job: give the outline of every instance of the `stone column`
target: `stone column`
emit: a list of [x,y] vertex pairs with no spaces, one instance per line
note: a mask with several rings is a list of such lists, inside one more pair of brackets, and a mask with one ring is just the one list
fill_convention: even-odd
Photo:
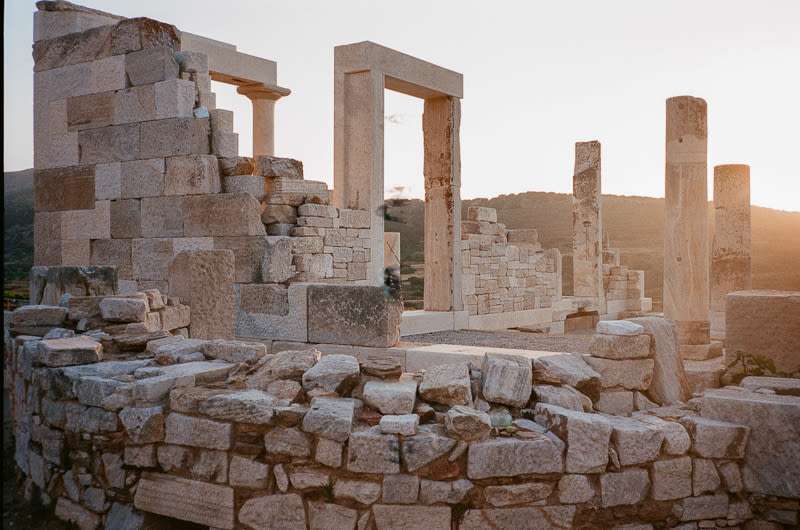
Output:
[[588,297],[596,299],[599,313],[605,313],[605,301],[602,272],[602,218],[601,195],[601,144],[597,141],[575,143],[575,165],[574,169],[572,206],[573,214],[573,296]]
[[751,220],[750,197],[750,169],[748,165],[719,165],[714,167],[714,232],[712,248],[710,281],[711,331],[712,338],[721,339],[725,337],[725,306],[727,293],[751,289]]
[[278,99],[289,94],[289,90],[278,87],[269,87],[262,85],[243,85],[238,87],[237,92],[249,98],[252,105],[253,125],[252,129],[253,137],[253,157],[261,155],[274,155],[274,114],[275,104]]
[[685,96],[666,99],[666,141],[663,308],[665,317],[675,321],[681,358],[706,359],[709,351],[709,276],[707,178],[707,132],[706,103],[703,99]]
[[460,223],[460,99],[453,97],[425,98],[423,118],[425,202],[424,237],[425,271],[424,294],[424,310],[429,311],[449,311],[461,309]]
[[384,143],[384,74],[370,70],[352,73],[343,73],[334,79],[334,179],[333,204],[339,208],[368,210],[370,214],[371,254],[370,269],[367,275],[367,284],[382,285],[384,281],[383,255],[384,221],[383,213],[384,189],[383,147]]

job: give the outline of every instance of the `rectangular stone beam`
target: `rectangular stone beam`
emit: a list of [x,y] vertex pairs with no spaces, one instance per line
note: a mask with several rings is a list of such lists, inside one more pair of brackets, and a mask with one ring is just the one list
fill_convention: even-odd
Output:
[[229,84],[240,85],[256,84],[260,83],[266,86],[277,86],[277,65],[274,61],[243,53],[237,50],[235,45],[211,39],[186,32],[181,32],[181,51],[187,51],[200,52],[206,54],[212,79]]

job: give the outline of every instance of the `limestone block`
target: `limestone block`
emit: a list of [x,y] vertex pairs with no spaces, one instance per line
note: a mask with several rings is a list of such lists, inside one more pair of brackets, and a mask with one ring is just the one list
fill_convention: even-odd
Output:
[[629,390],[607,390],[601,391],[600,396],[594,404],[595,410],[608,414],[625,416],[630,414],[635,410],[634,401],[634,393]]
[[507,239],[509,244],[522,245],[534,245],[538,243],[538,230],[534,229],[514,229],[507,232]]
[[620,387],[633,390],[647,390],[652,382],[654,361],[650,359],[622,360],[612,360],[589,356],[585,356],[586,362],[596,371],[601,375],[601,387],[608,388]]
[[[71,131],[103,127],[116,124],[115,119],[115,104],[117,97],[116,92],[105,92],[97,94],[90,94],[71,97],[66,99],[67,128]],[[129,91],[119,91],[123,93]]]
[[467,210],[467,219],[471,221],[481,221],[497,223],[497,216],[496,209],[492,208],[477,206],[470,206]]
[[112,34],[112,54],[123,54],[148,48],[165,46],[176,50],[180,48],[181,39],[180,34],[175,26],[144,17],[120,20]]
[[160,82],[154,84],[155,106],[155,114],[153,119],[164,119],[176,117],[189,117],[193,116],[193,109],[195,101],[195,84],[191,81],[179,79],[172,79]]
[[341,395],[346,395],[357,382],[360,371],[358,361],[354,356],[333,354],[321,358],[319,362],[302,375],[303,389],[308,392],[318,389],[327,392],[335,392]]
[[695,497],[689,497],[682,500],[676,508],[676,513],[680,513],[680,521],[689,521],[713,519],[724,519],[727,517],[729,505],[729,497],[725,494],[718,494]]
[[[111,237],[110,232],[111,219],[110,210],[110,201],[97,201],[92,209],[70,210],[61,212],[61,239],[68,240],[106,239]],[[69,244],[62,241],[62,248],[66,249]],[[85,265],[89,263],[85,261],[77,265]]]
[[298,215],[303,216],[315,217],[332,218],[338,217],[338,208],[331,206],[322,204],[308,203],[298,206]]
[[238,133],[229,133],[213,130],[211,137],[211,152],[217,156],[226,157],[235,157],[238,153]]
[[510,477],[527,474],[533,474],[560,473],[564,471],[563,447],[545,435],[532,439],[504,438],[493,438],[483,441],[471,443],[469,447],[467,476],[471,479],[480,479],[492,477]]
[[581,355],[566,353],[544,352],[533,357],[533,378],[537,383],[558,384],[565,384],[574,388],[593,399],[598,399],[600,388],[600,375],[589,366]]
[[587,475],[568,474],[562,476],[558,482],[559,502],[566,504],[576,504],[590,501],[595,496],[595,490]]
[[95,27],[113,24],[117,19],[99,13],[76,11],[49,11],[39,10],[34,13],[34,42],[51,39],[74,33],[81,33]]
[[355,529],[358,516],[358,511],[334,504],[330,504],[321,502],[309,502],[309,528],[317,530]]
[[221,191],[219,171],[216,157],[211,155],[192,155],[171,157],[166,159],[164,179],[164,195],[191,195],[217,193]]
[[312,400],[308,411],[303,418],[302,427],[304,431],[315,434],[321,437],[341,442],[346,441],[350,435],[354,420],[354,405],[352,400],[344,399],[317,397]]
[[163,407],[158,406],[154,407],[127,407],[122,409],[119,414],[120,419],[132,444],[139,444],[157,443],[164,440],[165,433]]
[[175,254],[175,240],[169,238],[132,239],[130,251],[133,271],[133,277],[142,280],[164,280],[168,278],[169,267]]
[[139,298],[117,297],[106,297],[99,304],[99,308],[103,319],[112,322],[144,322],[149,309],[147,301]]
[[629,505],[634,505],[640,503],[647,497],[650,487],[650,481],[647,470],[632,468],[616,473],[605,473],[600,476],[600,484],[602,505],[604,508],[616,506]]
[[184,210],[182,197],[150,197],[141,200],[140,227],[141,237],[150,238],[168,238],[184,236],[183,216]]
[[141,231],[142,218],[141,217],[141,201],[136,199],[120,200],[110,201],[110,237],[115,239],[126,238],[138,238],[142,236]]
[[568,386],[540,385],[533,385],[532,389],[536,402],[546,403],[581,412],[586,411],[590,411],[591,403],[590,399],[573,388]]
[[725,341],[726,355],[732,359],[740,352],[772,363],[777,375],[800,372],[800,361],[797,354],[800,350],[800,293],[789,291],[764,291],[754,290],[729,293],[726,298],[726,318]]
[[686,428],[692,440],[692,452],[699,456],[707,458],[716,458],[739,459],[744,458],[750,429],[748,426],[696,416],[687,416],[680,419],[680,423]]
[[478,440],[482,438],[487,437],[492,427],[492,423],[489,414],[463,405],[455,405],[446,412],[445,419],[445,426],[448,433],[458,439],[466,441]]
[[164,194],[164,180],[165,164],[163,158],[151,158],[153,159],[135,160],[121,163],[120,167],[121,181],[121,198],[129,198],[156,197]]
[[451,511],[449,507],[435,506],[410,506],[377,504],[372,507],[376,528],[380,530],[388,530],[401,528],[407,530],[446,530],[451,528]]
[[78,131],[78,142],[80,153],[80,164],[94,164],[121,161],[128,161],[145,157],[141,156],[140,141],[140,129],[139,124],[128,124],[124,125],[114,125],[100,128]]
[[800,496],[800,461],[795,457],[800,451],[800,397],[758,393],[731,389],[706,390],[701,407],[702,417],[745,425],[750,429],[742,472],[745,490],[761,494],[795,498]]
[[531,482],[526,483],[497,486],[490,486],[484,489],[485,500],[491,505],[496,507],[500,507],[518,504],[525,504],[532,503],[547,498],[552,492],[554,488],[552,484],[541,482]]
[[[264,255],[267,245],[267,239],[262,236],[239,236],[235,237],[213,237],[213,249],[218,250],[228,249],[232,251],[234,255],[235,267],[235,281],[238,283],[245,283],[258,282],[262,281],[261,268]],[[290,264],[290,258],[287,251],[287,260]]]
[[288,158],[260,155],[255,158],[255,174],[267,177],[276,177],[299,180],[303,180],[303,165],[301,161]]
[[244,457],[237,455],[231,457],[229,472],[229,482],[231,486],[258,489],[266,489],[269,475],[269,465]]
[[381,492],[381,487],[380,483],[358,480],[338,479],[334,485],[333,494],[336,499],[342,499],[351,500],[366,505],[372,504],[378,500]]
[[[226,175],[222,174],[222,193],[247,193],[259,200],[263,199],[265,193],[264,178],[260,176],[254,176],[249,174],[243,175]],[[225,158],[221,158],[218,160],[225,160]]]
[[138,528],[144,524],[144,514],[134,509],[132,505],[113,502],[106,518],[106,525],[109,529],[114,528],[125,529]]
[[340,209],[339,212],[339,221],[338,226],[344,228],[370,228],[370,212],[366,210]]
[[469,375],[469,369],[467,363],[458,365],[441,365],[432,367],[426,370],[419,388],[420,396],[425,400],[446,405],[470,405],[472,402],[471,383]]
[[653,428],[648,424],[632,419],[620,417],[609,417],[608,420],[611,424],[613,429],[610,443],[617,453],[620,465],[625,466],[643,464],[657,459],[664,439],[664,432]]
[[482,392],[484,399],[490,402],[499,403],[517,407],[524,407],[530,399],[532,384],[532,365],[530,359],[520,356],[493,354],[486,353],[484,358],[482,368]]
[[671,321],[657,317],[641,317],[628,320],[644,327],[647,334],[651,336],[651,355],[654,360],[653,376],[651,385],[647,395],[654,401],[662,405],[670,405],[681,401],[685,402],[690,396],[689,387],[683,364],[679,355],[677,339],[674,325]]
[[416,394],[417,384],[414,380],[403,380],[395,382],[389,382],[372,380],[365,383],[363,390],[363,398],[366,404],[377,409],[383,414],[409,414],[413,413]]
[[422,479],[420,485],[420,490],[419,499],[422,504],[430,505],[439,503],[456,504],[463,502],[467,495],[472,491],[474,487],[471,481],[464,479],[453,481],[438,481]]
[[761,393],[764,393],[764,390],[770,390],[779,395],[787,395],[800,396],[800,379],[771,377],[747,376],[740,381],[739,386],[752,391],[757,391],[762,388]]
[[392,292],[378,286],[355,286],[313,285],[308,287],[308,340],[315,343],[344,344],[378,347],[392,347],[399,341],[399,328],[402,309],[400,301]]
[[268,425],[274,414],[274,410],[277,406],[288,404],[284,401],[280,400],[265,392],[255,389],[250,389],[212,396],[200,403],[198,409],[200,413],[211,418],[226,421],[256,425]]
[[126,88],[125,57],[121,55],[114,55],[94,61],[65,66],[34,73],[34,93],[37,103],[44,103],[75,96],[118,90]]
[[[255,164],[253,159],[249,157],[234,156],[234,157],[219,157],[220,175],[223,176],[252,176],[255,169]],[[263,178],[259,180],[262,182],[262,192],[263,190]]]
[[237,194],[220,194],[187,196],[184,201],[184,231],[186,236],[248,236],[265,235],[265,231],[259,216],[260,209],[257,201],[249,194],[235,193]]
[[[265,344],[254,342],[246,342],[234,340],[227,340],[217,339],[215,340],[205,341],[202,346],[203,353],[207,358],[218,359],[234,363],[246,363],[253,364],[261,358],[267,353],[267,348]],[[187,307],[185,306],[173,306],[176,307]],[[186,325],[189,325],[188,318]]]
[[379,424],[381,431],[386,434],[399,434],[405,436],[412,436],[416,434],[419,426],[419,416],[416,414],[405,414],[403,415],[385,415],[381,417]]
[[177,296],[191,308],[191,318],[190,333],[193,338],[219,338],[228,339],[233,338],[234,329],[235,296],[233,287],[234,273],[233,253],[226,250],[198,250],[182,252],[175,257],[169,268],[169,285],[170,295]]
[[34,171],[34,207],[36,211],[55,211],[93,209],[95,205],[95,167],[85,165],[62,168],[57,168]]
[[103,356],[103,349],[100,343],[84,336],[77,336],[69,338],[43,340],[38,343],[38,353],[37,362],[44,366],[51,367],[57,367],[86,364],[94,363],[102,360]]
[[254,497],[244,502],[239,512],[239,522],[252,528],[306,528],[306,513],[301,495],[293,494],[280,494]]
[[39,333],[43,336],[50,328],[62,326],[65,322],[68,313],[68,309],[60,306],[38,305],[26,305],[17,309],[12,313],[8,328],[18,334],[32,334],[31,332]]
[[[266,225],[277,223],[284,224],[297,224],[297,210],[294,206],[278,204],[267,204],[261,215],[262,222]],[[255,197],[259,197],[263,194],[254,193]]]
[[157,46],[126,54],[125,59],[125,71],[129,81],[132,86],[146,85],[177,78],[179,73],[179,67],[175,57],[174,48]]
[[603,320],[598,322],[596,328],[596,333],[599,334],[615,336],[636,336],[645,333],[645,328],[640,324],[626,320]]
[[234,495],[233,488],[156,473],[145,473],[139,482],[134,497],[134,504],[137,509],[203,525],[225,529],[234,529]]
[[141,133],[140,158],[154,158],[196,154],[210,154],[210,143],[209,136],[210,132],[208,119],[182,118],[170,118],[141,123]]
[[673,421],[666,421],[655,416],[643,414],[637,416],[637,420],[645,423],[656,429],[660,430],[664,435],[664,443],[663,447],[666,454],[671,455],[683,455],[688,453],[691,443],[688,432],[681,424]]
[[692,473],[692,490],[694,496],[699,496],[705,493],[713,493],[721,486],[721,481],[713,461],[705,459],[694,458],[693,460]]
[[307,324],[307,292],[308,284],[295,283],[288,286],[261,284],[235,284],[236,300],[236,320],[235,325],[236,335],[242,337],[265,338],[303,342],[307,342],[308,337]]
[[172,412],[167,416],[165,424],[166,428],[165,443],[212,449],[225,450],[229,449],[231,445],[232,426],[229,424]]
[[388,475],[383,478],[382,502],[392,504],[412,504],[416,503],[418,497],[420,484],[419,478],[415,475],[398,474],[396,475]]
[[266,238],[266,245],[261,262],[261,277],[263,282],[274,282],[279,283],[287,281],[291,276],[293,272],[292,265],[292,241],[288,238],[277,236],[271,236]]
[[652,465],[652,495],[655,500],[672,500],[690,496],[692,495],[692,459],[689,457],[676,458],[656,461]]
[[329,467],[338,468],[342,466],[342,450],[345,444],[324,438],[318,438],[315,453],[315,461],[321,464]]
[[376,473],[385,474],[398,473],[400,469],[399,441],[396,435],[382,434],[378,426],[371,429],[351,433],[348,444],[347,467],[349,471],[359,473]]
[[596,357],[618,360],[644,358],[650,356],[650,336],[645,334],[635,335],[624,335],[594,334],[589,347],[589,353]]
[[538,403],[535,408],[536,422],[545,426],[568,445],[565,458],[565,468],[568,473],[603,473],[608,462],[609,444],[613,428],[607,419],[599,415],[568,410],[556,406]]

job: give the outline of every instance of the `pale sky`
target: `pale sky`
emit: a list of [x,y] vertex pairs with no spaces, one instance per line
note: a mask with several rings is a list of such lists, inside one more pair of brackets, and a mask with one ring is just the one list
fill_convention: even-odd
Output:
[[[462,106],[462,198],[472,198],[527,191],[571,192],[574,141],[601,140],[603,193],[663,197],[665,98],[686,94],[705,98],[709,108],[709,199],[715,163],[745,163],[751,166],[752,204],[800,212],[800,0],[745,1],[741,0],[632,0],[539,2],[417,1],[390,2],[361,0],[260,2],[237,0],[168,0],[107,1],[83,0],[82,4],[125,16],[146,16],[174,24],[180,29],[235,44],[241,51],[278,61],[278,83],[291,89],[292,95],[278,102],[276,117],[276,154],[304,161],[306,178],[332,183],[333,101],[333,46],[368,39],[462,73],[465,85]],[[4,52],[4,170],[9,171],[32,167],[32,0],[5,1]],[[386,188],[405,186],[415,198],[423,195],[421,101],[407,96],[386,92],[385,162]],[[234,110],[241,155],[251,154],[250,102],[231,88],[215,83],[218,107]]]

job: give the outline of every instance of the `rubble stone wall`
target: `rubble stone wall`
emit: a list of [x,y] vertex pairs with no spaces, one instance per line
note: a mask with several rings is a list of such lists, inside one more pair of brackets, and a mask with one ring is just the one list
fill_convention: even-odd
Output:
[[603,252],[603,286],[605,294],[607,313],[610,318],[619,318],[631,313],[652,311],[652,300],[644,296],[644,271],[630,269],[621,263],[619,250],[615,248],[606,248]]
[[[72,299],[65,306],[28,306],[13,313],[6,345],[11,356],[16,463],[27,495],[39,497],[58,517],[83,529],[138,528],[183,520],[214,528],[410,529],[499,528],[776,528],[797,524],[798,496],[794,481],[758,490],[772,492],[770,498],[748,489],[749,444],[771,421],[762,413],[753,427],[737,420],[736,408],[723,408],[719,401],[660,407],[655,403],[627,416],[596,413],[589,394],[615,383],[607,371],[596,372],[571,353],[537,356],[486,354],[479,366],[457,362],[410,374],[389,358],[358,359],[311,350],[268,354],[263,344],[166,336],[120,351],[116,332],[178,303],[150,292],[128,297],[95,297],[101,312],[94,331],[82,333],[74,328],[74,312],[87,301]],[[595,344],[596,357],[624,362],[644,351],[648,338],[636,325],[613,323],[602,330],[609,341]],[[730,390],[737,403],[764,394],[764,381],[754,387]],[[783,396],[782,420],[800,411],[800,397]],[[58,328],[44,333],[45,322]]]

